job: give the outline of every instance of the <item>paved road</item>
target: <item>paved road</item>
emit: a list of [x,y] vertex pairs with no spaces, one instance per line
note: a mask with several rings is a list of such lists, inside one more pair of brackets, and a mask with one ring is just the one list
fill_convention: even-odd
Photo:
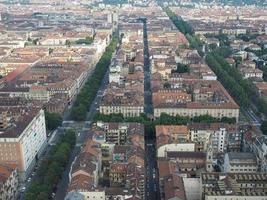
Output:
[[160,199],[159,184],[158,169],[157,164],[156,153],[155,144],[155,140],[147,140],[146,143],[146,185],[146,199],[149,200],[156,200]]
[[[87,119],[91,121],[78,122],[69,120],[70,111],[73,104],[70,105],[68,109],[64,113],[62,126],[57,128],[57,130],[47,138],[49,145],[46,147],[44,155],[39,159],[35,169],[31,177],[31,181],[27,181],[20,187],[25,187],[27,192],[27,189],[30,185],[32,181],[36,179],[36,171],[42,162],[42,161],[48,154],[52,146],[56,144],[58,140],[60,135],[64,133],[67,130],[71,129],[75,129],[77,133],[76,138],[77,136],[76,145],[73,151],[66,169],[63,174],[61,180],[58,185],[58,189],[55,195],[55,199],[64,199],[68,187],[69,177],[69,173],[72,163],[77,155],[80,153],[81,146],[82,146],[87,136],[90,125],[94,115],[96,114],[98,105],[99,105],[105,87],[108,81],[108,71],[104,77],[96,97],[93,102],[87,114]],[[25,192],[20,193],[19,200],[23,200]],[[94,70],[92,70],[88,73],[87,78],[93,74]]]
[[70,127],[76,126],[78,125],[79,127],[76,132],[77,132],[77,136],[76,145],[74,151],[73,151],[68,164],[57,187],[57,190],[55,195],[55,199],[58,200],[63,200],[65,197],[67,192],[69,181],[69,175],[71,168],[72,165],[75,159],[79,154],[82,146],[86,140],[86,138],[90,136],[90,127],[93,120],[93,118],[98,111],[98,108],[105,88],[106,88],[108,81],[108,69],[103,79],[100,87],[94,100],[91,105],[89,110],[87,113],[86,121],[82,122],[74,122],[67,126]]
[[252,125],[255,125],[259,130],[262,122],[261,118],[260,120],[260,117],[257,116],[251,108],[247,108],[249,109],[244,110],[246,109],[242,109],[241,111],[248,119]]
[[[146,161],[145,159],[146,167],[146,186],[145,190],[146,198],[148,200],[156,200],[160,199],[159,187],[159,183],[158,172],[156,155],[155,142],[155,135],[150,135],[152,134],[146,132],[145,141]],[[150,65],[149,52],[147,36],[147,32],[146,21],[144,21],[144,27],[143,31],[144,35],[144,69],[145,73],[144,88],[145,92],[144,96],[145,104],[145,113],[149,116],[153,116],[152,96],[151,89],[151,70]]]

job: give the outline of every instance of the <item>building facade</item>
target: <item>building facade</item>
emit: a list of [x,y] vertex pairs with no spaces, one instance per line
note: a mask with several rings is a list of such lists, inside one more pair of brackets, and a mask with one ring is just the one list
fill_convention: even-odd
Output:
[[18,170],[21,180],[25,180],[25,179],[35,164],[47,143],[45,120],[44,111],[41,109],[37,108],[33,109],[21,116],[20,120],[16,122],[16,126],[5,130],[0,135],[0,163],[5,164],[15,164],[18,166]]

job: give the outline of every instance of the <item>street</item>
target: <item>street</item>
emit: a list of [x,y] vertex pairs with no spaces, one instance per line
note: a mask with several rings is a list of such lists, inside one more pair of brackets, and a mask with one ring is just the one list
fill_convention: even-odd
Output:
[[[159,184],[158,172],[157,163],[156,153],[155,142],[155,136],[150,133],[146,132],[145,139],[145,146],[146,158],[145,162],[146,170],[146,186],[145,190],[146,198],[148,200],[155,200],[160,199]],[[143,35],[144,33],[144,71],[145,75],[144,84],[144,89],[145,113],[149,116],[153,116],[152,94],[151,93],[151,72],[150,65],[149,52],[147,36],[147,29],[146,20],[142,20],[144,21]]]
[[[62,126],[59,127],[54,131],[48,134],[48,138],[47,139],[48,143],[41,158],[38,161],[31,175],[24,184],[21,185],[21,191],[19,196],[19,200],[23,200],[25,193],[32,182],[32,181],[36,179],[36,172],[41,164],[44,158],[48,155],[50,150],[52,146],[56,144],[61,134],[68,130],[73,129],[76,131],[76,144],[73,151],[71,155],[68,163],[60,181],[58,184],[54,199],[64,200],[67,191],[69,180],[69,175],[72,163],[80,152],[81,148],[85,141],[88,135],[93,118],[96,113],[103,94],[103,92],[108,82],[108,69],[103,79],[100,87],[94,100],[91,105],[90,109],[87,113],[87,120],[82,122],[73,121],[69,120],[70,118],[70,111],[74,101],[75,101],[76,97],[72,103],[64,113],[63,118]],[[87,78],[93,75],[94,69],[89,71]],[[83,86],[86,81],[85,79]]]
[[100,87],[94,100],[91,105],[89,110],[87,113],[86,121],[80,122],[78,122],[74,121],[73,123],[67,123],[70,125],[65,128],[72,127],[76,127],[76,145],[69,160],[68,164],[57,187],[57,190],[55,194],[55,199],[58,200],[64,200],[65,197],[67,192],[69,181],[69,174],[71,170],[71,167],[75,159],[79,154],[82,146],[86,140],[86,138],[90,136],[90,127],[93,120],[93,118],[98,111],[97,110],[103,94],[108,82],[108,77],[109,71],[108,69],[103,79]]

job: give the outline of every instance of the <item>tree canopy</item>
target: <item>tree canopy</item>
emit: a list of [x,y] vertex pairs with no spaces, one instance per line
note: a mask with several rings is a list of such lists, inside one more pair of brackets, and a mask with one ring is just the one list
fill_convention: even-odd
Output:
[[71,111],[71,117],[72,119],[80,121],[85,120],[87,112],[96,95],[99,88],[101,84],[103,78],[110,63],[110,62],[112,55],[116,48],[119,40],[117,37],[114,37],[109,45],[106,49],[96,66],[95,69],[94,73],[89,78],[80,92],[77,96],[76,101],[75,101]]
[[267,120],[266,120],[262,122],[261,126],[261,130],[264,135],[267,135]]
[[61,136],[58,143],[50,150],[48,157],[45,157],[41,164],[39,170],[38,168],[36,179],[30,184],[29,188],[25,194],[25,200],[34,200],[32,199],[41,200],[46,200],[51,198],[51,194],[55,191],[56,186],[61,177],[68,162],[70,155],[75,144],[76,137],[74,130],[69,130],[66,134]]
[[59,126],[62,124],[62,120],[63,120],[60,114],[56,113],[45,112],[45,116],[46,126],[48,130],[54,130]]
[[180,73],[186,73],[190,72],[190,67],[189,66],[184,64],[178,63],[177,65],[177,69],[175,70],[173,70],[173,72]]
[[219,52],[220,52],[220,49],[217,49],[217,50],[210,53],[206,56],[206,61],[207,63],[215,73],[217,76],[219,80],[231,95],[241,107],[246,108],[252,104],[254,104],[257,108],[260,113],[262,113],[266,114],[267,112],[267,102],[265,99],[261,98],[257,89],[255,85],[251,80],[247,79],[243,79],[243,78],[239,71],[236,67],[230,65]]

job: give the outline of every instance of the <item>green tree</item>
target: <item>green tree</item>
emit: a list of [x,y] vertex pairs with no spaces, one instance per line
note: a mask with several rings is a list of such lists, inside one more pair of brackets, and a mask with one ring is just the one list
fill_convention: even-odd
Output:
[[112,54],[116,49],[119,39],[116,37],[114,37],[109,45],[106,49],[96,66],[95,69],[94,73],[87,81],[79,94],[78,94],[71,111],[71,117],[72,119],[80,121],[85,120],[87,112],[97,93],[99,87],[111,60]]
[[49,56],[53,51],[53,49],[51,48],[49,48]]
[[264,121],[263,121],[260,128],[263,134],[266,135],[267,135],[267,120],[266,120]]
[[169,82],[165,82],[163,86],[166,90],[167,89],[171,88],[171,84]]
[[45,116],[46,126],[48,130],[54,130],[59,126],[61,125],[63,120],[60,114],[56,113],[45,112]]
[[70,47],[71,45],[71,41],[70,40],[66,40],[65,43],[65,45]]
[[93,38],[91,37],[87,37],[84,39],[80,39],[75,42],[77,44],[83,44],[88,45],[92,43],[93,43]]
[[185,64],[178,63],[177,65],[177,69],[172,72],[181,73],[186,73],[190,72],[190,67],[187,65],[183,65]]
[[58,142],[49,152],[49,154],[42,162],[41,168],[37,172],[37,179],[32,182],[27,191],[25,195],[25,200],[34,200],[32,199],[41,200],[45,200],[50,199],[51,195],[59,180],[67,164],[72,151],[75,145],[75,133],[72,129],[65,134],[66,135],[61,135]]

